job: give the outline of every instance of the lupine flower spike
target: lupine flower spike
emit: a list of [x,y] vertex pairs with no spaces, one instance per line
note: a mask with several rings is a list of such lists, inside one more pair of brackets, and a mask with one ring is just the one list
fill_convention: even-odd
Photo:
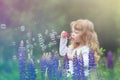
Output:
[[114,66],[112,65],[114,64],[113,61],[112,52],[110,50],[107,54],[107,66],[109,69],[113,69]]
[[96,66],[94,55],[94,52],[90,50],[89,53],[89,71],[91,68],[95,68]]
[[77,55],[77,52],[74,53],[76,53],[73,59],[73,73],[74,71],[72,79],[75,80],[85,80],[84,72],[84,68],[83,57],[81,53],[79,54],[81,55]]
[[45,57],[45,53],[41,58],[40,61],[40,65],[39,63],[41,75],[42,80],[45,80],[46,75],[45,77],[47,66],[48,66],[47,61]]
[[74,80],[78,80],[79,78],[78,79],[79,75],[79,71],[80,67],[79,69],[80,65],[78,68],[78,61],[76,52],[75,51],[75,56],[73,58],[73,74],[72,79]]
[[97,68],[95,61],[94,54],[94,52],[90,50],[89,53],[89,79],[92,80],[98,80],[99,78]]
[[18,50],[18,56],[19,68],[20,72],[19,70],[20,74],[20,80],[26,80],[26,57],[24,44],[23,39],[20,43],[20,46]]
[[35,66],[32,56],[30,59],[29,57],[28,64],[27,68],[28,66],[28,80],[36,80],[36,75]]
[[53,55],[50,59],[50,61],[48,65],[48,74],[49,80],[55,80],[59,77],[56,72],[58,72],[59,60],[59,56],[57,55]]
[[80,70],[79,68],[80,72],[79,74],[80,80],[85,80],[84,68],[85,70],[84,66],[83,57],[81,52],[80,55],[78,57],[78,66],[80,66]]

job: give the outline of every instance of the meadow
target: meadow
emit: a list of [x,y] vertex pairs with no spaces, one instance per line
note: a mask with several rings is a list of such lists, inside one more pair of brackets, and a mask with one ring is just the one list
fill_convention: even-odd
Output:
[[[84,80],[84,76],[78,75],[76,76],[75,74],[74,79],[73,79],[72,75],[71,77],[66,77],[67,61],[66,63],[67,59],[66,57],[62,57],[60,56],[58,51],[59,49],[59,38],[55,36],[58,36],[58,33],[53,29],[49,31],[46,30],[44,34],[44,35],[41,33],[36,34],[36,37],[31,37],[31,36],[30,32],[26,34],[26,39],[18,41],[18,43],[16,42],[12,42],[11,45],[7,46],[5,49],[5,53],[8,52],[11,54],[5,54],[4,57],[1,57],[0,66],[0,74],[1,72],[0,79],[3,80],[43,80],[79,80],[76,78],[78,77],[80,80]],[[93,59],[90,63],[89,61],[89,66],[91,66],[90,74],[88,78],[88,80],[119,80],[119,76],[120,68],[119,70],[120,64],[120,55],[118,52],[116,56],[112,51],[108,51],[108,53],[105,48],[100,48],[101,57],[99,62],[96,66],[95,63],[95,61]],[[81,72],[80,74],[84,74],[82,70],[77,73]],[[24,32],[24,29],[19,29],[22,31],[20,32]],[[82,62],[83,61],[78,62],[83,65]],[[78,66],[80,65],[76,65],[74,66]],[[79,67],[78,70],[80,70]],[[74,72],[76,73],[78,72]],[[119,50],[118,51],[119,53]]]
[[[101,57],[99,62],[94,67],[94,60],[89,64],[93,67],[88,78],[90,80],[120,80],[120,68],[119,70],[120,64],[120,8],[119,10],[120,5],[120,1],[118,0],[0,0],[0,80],[55,80],[69,80],[73,77],[66,77],[65,68],[64,64],[66,59],[65,58],[60,56],[59,53],[59,37],[60,33],[64,30],[68,32],[69,33],[71,33],[70,26],[70,22],[79,19],[87,19],[93,22],[94,24],[95,30],[98,35],[98,37],[100,44],[100,55]],[[77,75],[77,77],[75,76],[74,75],[74,79],[78,78],[82,75]],[[82,63],[82,59],[78,59],[79,63],[83,64]],[[84,74],[81,66],[81,74]],[[51,65],[53,65],[54,69],[51,68]],[[54,62],[54,58],[55,60],[57,62]],[[77,67],[78,71],[80,70]],[[77,58],[74,59],[77,60]],[[84,75],[83,78],[84,80]]]

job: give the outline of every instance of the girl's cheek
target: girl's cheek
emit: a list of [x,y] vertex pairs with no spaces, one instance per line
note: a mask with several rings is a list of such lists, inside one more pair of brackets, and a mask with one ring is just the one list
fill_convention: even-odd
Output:
[[70,36],[73,38],[76,38],[76,35],[74,33]]

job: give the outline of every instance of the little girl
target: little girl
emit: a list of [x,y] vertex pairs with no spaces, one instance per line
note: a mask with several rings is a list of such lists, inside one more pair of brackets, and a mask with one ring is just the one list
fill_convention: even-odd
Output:
[[71,42],[70,46],[67,47],[67,36],[64,34],[67,32],[63,31],[61,33],[60,44],[59,48],[59,52],[61,56],[65,56],[67,54],[69,61],[69,70],[67,70],[71,73],[69,74],[73,74],[73,57],[76,53],[77,51],[77,55],[81,55],[79,54],[82,53],[84,65],[85,68],[84,73],[86,77],[89,75],[89,69],[88,71],[89,61],[89,51],[91,50],[95,51],[94,52],[95,61],[97,62],[99,59],[100,58],[98,54],[99,46],[99,44],[96,32],[95,32],[93,23],[92,22],[88,20],[84,20],[80,19],[81,20],[78,20],[71,22],[70,27],[71,25],[71,29],[72,31],[70,41],[71,39],[70,44]]

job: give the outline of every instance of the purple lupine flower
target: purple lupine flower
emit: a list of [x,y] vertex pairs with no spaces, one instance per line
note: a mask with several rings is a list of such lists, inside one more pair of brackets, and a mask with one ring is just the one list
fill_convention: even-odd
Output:
[[[54,55],[53,62],[54,60],[53,64],[55,72],[55,76],[57,80],[59,80],[61,77],[61,73],[63,72],[59,71],[62,69],[59,69],[59,62],[60,58],[59,55],[55,54],[57,55]],[[57,72],[58,72],[58,73],[57,74]]]
[[72,79],[74,80],[78,80],[79,78],[78,79],[79,73],[79,69],[80,65],[78,68],[78,61],[77,56],[76,54],[73,58],[73,74]]
[[36,80],[36,76],[35,65],[33,59],[34,58],[30,58],[28,61],[28,67],[27,65],[28,69],[28,80]]
[[41,75],[42,79],[45,80],[45,75],[47,69],[47,75],[49,80],[59,80],[62,74],[62,73],[59,69],[59,55],[51,55],[49,52],[47,55],[47,53],[43,55],[40,61],[40,65]]
[[58,69],[59,65],[59,55],[53,55],[55,56],[51,57],[52,59],[54,68]]
[[89,70],[92,68],[96,68],[96,65],[94,56],[94,52],[90,50],[89,53]]
[[63,68],[66,70],[70,69],[69,68],[69,60],[67,54],[64,56]]
[[58,69],[59,63],[59,56],[57,55],[53,55],[55,56],[51,56],[50,61],[48,67],[48,74],[49,80],[55,80],[60,76],[57,76]]
[[97,66],[95,62],[94,53],[91,49],[89,52],[89,69],[88,67],[89,71],[89,79],[92,80],[98,80],[99,76],[98,75]]
[[78,64],[79,74],[78,78],[81,78],[78,80],[85,80],[84,67],[83,57],[81,53],[80,54],[78,57]]
[[81,53],[79,56],[75,55],[73,59],[73,78],[72,76],[73,80],[85,80],[84,72],[84,68],[83,57]]
[[56,71],[57,76],[56,80],[62,80],[63,76],[62,68],[58,68],[57,73]]
[[113,69],[114,65],[113,61],[112,52],[110,50],[107,54],[107,66],[109,69]]
[[48,66],[48,64],[46,63],[48,63],[46,58],[43,56],[42,57],[40,60],[40,65],[39,63],[40,68],[41,76],[43,80],[45,80],[45,73]]
[[120,66],[120,54],[118,54],[118,60]]
[[49,80],[53,80],[54,79],[53,75],[54,76],[53,63],[54,62],[50,59],[48,63],[47,69],[48,67],[47,72],[47,73]]
[[20,46],[18,50],[18,58],[19,64],[20,76],[20,80],[26,80],[26,57],[24,44],[23,39],[20,43]]
[[69,72],[69,60],[67,54],[65,54],[63,61],[63,67],[62,65],[63,71],[63,78],[67,78],[67,76]]

